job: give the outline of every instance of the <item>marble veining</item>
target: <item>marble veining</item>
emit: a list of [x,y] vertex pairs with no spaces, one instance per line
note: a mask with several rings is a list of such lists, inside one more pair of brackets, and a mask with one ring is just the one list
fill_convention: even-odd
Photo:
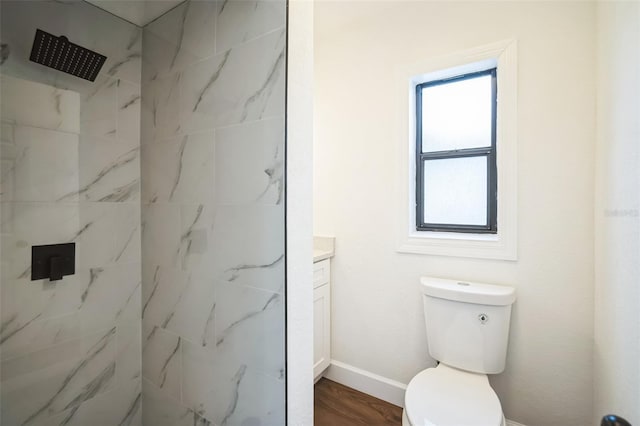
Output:
[[143,351],[143,423],[155,426],[269,424],[284,425],[284,187],[285,3],[280,1],[220,1],[187,1],[145,27],[143,40],[141,117],[142,285]]
[[143,410],[143,424],[148,425],[192,426],[214,426],[213,422],[208,420],[203,417],[195,410],[181,406],[176,400],[170,398],[154,385],[146,379],[143,382],[144,403]]
[[9,326],[13,324],[16,320],[18,318],[18,314],[14,314],[7,320],[3,322],[0,331],[1,336],[0,339],[0,345],[15,335],[20,332],[42,316],[42,312],[33,317],[22,324],[11,330],[8,330]]
[[143,320],[147,323],[155,325],[206,346],[213,340],[216,304],[214,290],[214,286],[204,277],[193,274],[158,267],[154,275],[148,296],[145,296]]
[[143,266],[155,267],[157,265],[161,265],[165,267],[176,267],[179,259],[180,243],[180,230],[179,226],[167,226],[167,224],[179,224],[181,220],[180,211],[180,206],[166,203],[151,203],[144,206],[142,212],[142,225],[143,229],[142,238],[142,248],[153,247],[153,250],[143,250]]
[[188,2],[181,8],[183,8],[181,20],[179,28],[178,36],[176,42],[175,51],[171,60],[170,68],[173,68],[176,62],[177,57],[181,50],[187,23],[186,24],[189,9],[192,3]]
[[197,412],[217,425],[231,425],[258,421],[262,424],[275,425],[284,423],[284,414],[281,410],[284,405],[283,392],[284,382],[255,371],[244,359],[232,358],[219,358],[214,349],[204,348],[185,342],[183,349],[183,378],[185,385],[183,393],[183,399],[188,407],[192,407]]
[[88,349],[84,355],[68,372],[46,400],[23,418],[15,418],[20,425],[31,425],[38,419],[49,414],[66,410],[76,406],[103,391],[111,385],[115,372],[115,363],[110,356],[105,364],[93,365],[108,348],[113,346],[115,339],[115,328],[110,330]]
[[[138,181],[135,177],[132,181],[126,183],[120,186],[111,187],[107,193],[101,192],[94,197],[94,193],[102,191],[95,191],[99,185],[114,175],[119,175],[124,168],[133,163],[138,161],[138,148],[134,148],[117,157],[112,163],[106,165],[94,175],[95,176],[78,191],[78,195],[83,196],[83,198],[88,200],[105,201],[120,202],[130,200],[137,189]],[[59,201],[63,201],[66,197],[62,197]],[[68,197],[76,194],[69,194]]]
[[[48,289],[42,284],[46,291],[38,298],[37,285],[29,287],[30,281],[26,280],[10,282],[13,286],[10,291],[6,290],[3,299],[2,359],[6,359],[80,337],[86,333],[105,328],[113,324],[123,324],[138,320],[140,297],[140,279],[137,273],[140,264],[121,265],[77,271],[76,275],[69,278],[64,282],[48,285],[55,288]],[[18,307],[16,302],[34,293],[32,306]]]
[[135,421],[136,417],[140,411],[141,406],[142,392],[135,394],[135,397],[129,406],[124,416],[121,421],[117,423],[120,426],[124,426],[131,425],[135,423],[139,423],[139,420]]
[[137,319],[130,321],[122,321],[116,326],[117,338],[117,355],[116,362],[117,368],[116,370],[117,380],[120,385],[133,382],[139,382],[142,376],[142,366],[141,361],[142,345],[141,322]]
[[89,291],[91,287],[94,283],[99,275],[104,272],[104,268],[93,268],[89,270],[90,276],[90,278],[85,290],[84,291],[81,296],[81,302],[84,303],[88,295]]
[[83,267],[96,267],[113,264],[122,264],[132,262],[138,263],[140,259],[140,234],[139,213],[140,209],[138,205],[129,203],[111,202],[107,203],[79,203],[79,224],[83,231],[80,235],[74,238],[80,251],[77,256],[79,265]]
[[[265,205],[255,204],[246,206],[219,206],[216,212],[213,229],[212,265],[215,278],[226,280],[236,275],[233,282],[237,284],[277,291],[283,282],[282,263],[276,261],[284,252],[284,242],[282,238],[284,227],[283,205]],[[252,244],[257,239],[261,244]],[[267,222],[271,226],[263,226]]]
[[142,164],[143,183],[142,188],[142,198],[148,202],[171,202],[187,204],[210,204],[214,201],[215,187],[212,183],[214,178],[214,142],[215,138],[213,132],[204,132],[160,141],[142,146],[145,159]]
[[269,167],[264,170],[264,172],[268,177],[268,182],[263,192],[259,195],[258,200],[259,200],[266,196],[271,188],[274,186],[277,194],[276,204],[280,204],[283,199],[284,184],[283,169],[283,162],[280,158],[280,151],[277,147],[273,157],[273,161]]
[[238,404],[239,395],[239,391],[240,385],[244,376],[246,372],[247,366],[242,364],[232,379],[234,386],[231,400],[227,409],[220,423],[223,426],[227,425],[228,422],[232,415],[234,414]]
[[216,15],[216,1],[191,1],[183,3],[167,14],[159,18],[145,27],[144,48],[144,62],[151,63],[153,70],[153,75],[160,76],[175,72],[179,72],[191,64],[213,55],[215,47]]
[[44,84],[13,77],[3,73],[0,77],[0,88],[2,92],[3,99],[0,110],[0,115],[3,121],[9,123],[77,134],[80,133],[80,121],[81,105],[80,94],[71,90],[66,90]]
[[[139,52],[135,52],[129,54],[124,58],[116,62],[110,66],[106,72],[109,76],[114,76],[118,75],[118,71],[122,68],[131,63],[135,61],[139,61],[141,59],[141,55]],[[135,43],[138,39],[138,33],[135,33],[135,39],[131,42]],[[132,46],[132,43],[128,46],[129,50]]]
[[149,305],[150,302],[153,298],[158,288],[159,283],[160,283],[158,279],[158,274],[160,269],[159,265],[155,267],[155,269],[153,275],[151,292],[144,302],[143,308],[142,309],[141,316],[144,318],[146,310]]
[[180,183],[180,179],[182,174],[184,157],[184,153],[186,146],[186,142],[187,138],[185,137],[180,144],[178,155],[178,165],[175,179],[170,192],[169,199],[173,199],[174,195],[179,183]]
[[153,383],[172,397],[178,399],[180,398],[180,384],[181,350],[182,340],[180,336],[167,332],[159,327],[155,326],[145,326],[143,346],[143,356],[149,354],[153,354],[153,357],[145,356],[148,362],[143,363],[143,377]]
[[260,309],[255,311],[246,313],[240,318],[229,325],[219,333],[219,336],[216,342],[216,345],[219,345],[223,343],[226,335],[230,334],[232,332],[245,321],[249,320],[259,315],[263,312],[270,308],[271,306],[280,301],[280,295],[276,293],[272,295],[264,304]]
[[143,85],[144,95],[142,99],[142,123],[145,130],[142,134],[143,142],[151,142],[157,139],[171,137],[181,133],[180,109],[182,76],[181,72],[166,76],[156,77],[151,80],[144,80]]
[[[2,202],[33,202],[42,201],[53,202],[68,191],[77,192],[80,178],[78,169],[79,155],[79,138],[77,134],[28,126],[12,125],[13,140],[11,144],[3,144],[0,153],[3,166],[1,183],[4,189],[2,198]],[[76,200],[78,196],[71,196],[70,200]]]
[[[216,130],[215,163],[215,174],[216,196],[221,204],[237,205],[258,203],[268,205],[281,204],[283,200],[284,184],[284,117],[281,116],[239,125],[224,127]],[[248,151],[253,154],[247,156]]]
[[[2,122],[0,159],[2,275],[0,283],[0,420],[3,425],[49,426],[54,425],[87,426],[142,425],[141,307],[142,303],[141,253],[140,158],[142,30],[82,1],[9,2],[1,2],[0,38],[8,56],[4,56],[0,70],[0,118]],[[41,28],[107,56],[107,60],[95,82],[89,82],[28,61],[35,28]],[[31,245],[76,242],[76,274],[55,282],[30,280]]]
[[40,422],[33,423],[38,426],[48,426],[52,425],[59,426],[85,426],[89,425],[104,426],[132,426],[141,424],[142,406],[142,397],[140,379],[126,383],[117,389],[103,393],[79,405],[57,415],[52,416]]
[[277,258],[277,259],[272,262],[266,264],[260,265],[240,265],[227,269],[230,274],[227,280],[228,282],[235,281],[239,276],[242,271],[260,269],[267,268],[271,268],[275,266],[284,260],[284,253]]
[[285,3],[281,1],[243,0],[224,0],[217,2],[218,8],[216,42],[216,52],[222,52],[274,30],[282,27],[285,20]]
[[[136,148],[127,152],[112,163],[107,165],[95,175],[91,181],[87,183],[77,191],[65,195],[59,198],[57,201],[65,201],[73,198],[79,195],[83,196],[87,199],[92,199],[89,195],[94,188],[111,174],[118,173],[120,169],[138,159],[137,154],[138,149]],[[119,193],[117,189],[110,194],[106,195],[98,201],[115,201],[111,198],[116,198],[116,201],[121,198],[115,195]]]
[[118,80],[104,76],[99,76],[94,83],[96,88],[82,98],[82,104],[80,120],[82,134],[111,138],[115,138],[117,129],[117,96]]
[[[278,79],[282,72],[284,59],[284,50],[281,50],[278,55],[275,62],[269,71],[263,83],[245,102],[242,111],[240,121],[245,121],[250,114],[250,110],[254,107],[259,108],[258,117],[262,118],[267,106],[267,102],[271,96],[275,88]],[[283,33],[280,37],[284,37]]]
[[[3,424],[39,426],[62,425],[200,426],[254,424],[284,425],[284,191],[285,1],[186,1],[142,30],[79,1],[2,2],[2,127],[1,174],[3,271],[0,286],[0,392]],[[26,59],[35,27],[44,27],[109,57],[95,84],[31,65]],[[29,281],[31,245],[65,241],[77,243],[77,274],[55,283]]]
[[[269,34],[197,63],[184,70],[185,78],[181,80],[181,120],[185,131],[192,132],[280,115],[284,115],[284,31],[276,31]],[[247,68],[246,63],[252,63],[252,67]]]
[[139,145],[140,137],[142,100],[140,85],[119,79],[117,90],[117,140],[133,142],[134,146]]
[[163,365],[161,369],[161,380],[160,387],[162,388],[164,385],[166,381],[167,370],[168,366],[174,358],[180,348],[180,338],[178,338],[176,345],[168,357],[163,364]]
[[228,60],[230,55],[230,51],[225,53],[219,62],[213,74],[204,86],[199,92],[197,99],[193,107],[192,112],[196,112],[201,103],[213,85],[218,79],[224,67]]
[[283,295],[243,286],[221,282],[217,284],[219,304],[216,321],[217,353],[221,363],[238,362],[249,365],[254,370],[277,379],[282,379],[284,367],[284,325],[281,318],[284,313]]
[[214,303],[211,307],[210,311],[205,324],[203,333],[202,334],[201,344],[204,348],[210,343],[208,337],[211,336],[214,331],[214,324],[215,312],[216,304]]

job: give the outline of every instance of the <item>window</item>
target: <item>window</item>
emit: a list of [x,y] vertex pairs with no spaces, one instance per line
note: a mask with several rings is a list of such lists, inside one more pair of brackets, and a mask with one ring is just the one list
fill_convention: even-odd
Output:
[[496,141],[497,85],[497,69],[485,70],[417,84],[415,96],[416,126],[416,231],[426,231],[489,234],[497,234],[497,190]]
[[[518,118],[517,39],[499,41],[437,56],[397,64],[394,75],[397,86],[396,151],[397,224],[396,229],[397,252],[404,253],[485,259],[517,260],[518,184]],[[471,98],[463,83],[477,83],[484,95]],[[446,95],[437,103],[438,88]],[[477,148],[476,155],[459,155]],[[457,89],[467,97],[455,96]],[[477,129],[473,136],[468,129]]]

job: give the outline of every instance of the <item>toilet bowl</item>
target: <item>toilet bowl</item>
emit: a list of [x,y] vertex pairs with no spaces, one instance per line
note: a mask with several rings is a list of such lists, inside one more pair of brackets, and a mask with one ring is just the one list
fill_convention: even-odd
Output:
[[504,371],[508,340],[511,306],[515,300],[515,290],[510,287],[428,277],[422,277],[420,282],[424,309],[427,340],[431,357],[439,362],[438,366],[421,371],[410,382],[405,393],[405,403],[402,422],[403,426],[504,426],[505,422],[499,398],[490,385],[487,374],[496,374]]
[[402,422],[402,426],[504,426],[504,418],[499,399],[490,385],[487,375],[463,371],[440,363],[437,367],[424,370],[416,375],[409,384],[405,393],[405,403]]

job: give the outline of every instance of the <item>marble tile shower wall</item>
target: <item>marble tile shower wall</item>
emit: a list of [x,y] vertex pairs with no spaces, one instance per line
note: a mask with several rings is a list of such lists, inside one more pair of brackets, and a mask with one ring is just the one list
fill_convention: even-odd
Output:
[[[139,122],[142,30],[84,2],[72,1],[1,1],[3,53],[10,53],[0,64],[1,114],[0,174],[2,275],[0,289],[0,406],[2,426],[37,425],[113,426],[118,425],[141,425],[141,296]],[[40,28],[107,55],[108,60],[94,84],[27,61],[36,28]],[[31,245],[76,242],[76,274],[54,283],[30,280]]]
[[144,28],[143,41],[142,168],[143,266],[142,297],[143,309],[143,424],[148,426],[201,425],[284,425],[285,402],[284,389],[284,232],[283,185],[285,92],[285,1],[226,0],[222,1],[188,1]]

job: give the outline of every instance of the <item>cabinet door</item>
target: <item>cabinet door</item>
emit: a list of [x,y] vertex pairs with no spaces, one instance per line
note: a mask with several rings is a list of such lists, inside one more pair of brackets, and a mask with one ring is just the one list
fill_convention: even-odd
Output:
[[330,263],[329,258],[321,261],[314,263],[313,268],[313,281],[314,289],[319,287],[328,283],[330,279]]
[[314,289],[314,378],[316,378],[330,365],[330,333],[331,329],[330,320],[330,285],[326,284]]

